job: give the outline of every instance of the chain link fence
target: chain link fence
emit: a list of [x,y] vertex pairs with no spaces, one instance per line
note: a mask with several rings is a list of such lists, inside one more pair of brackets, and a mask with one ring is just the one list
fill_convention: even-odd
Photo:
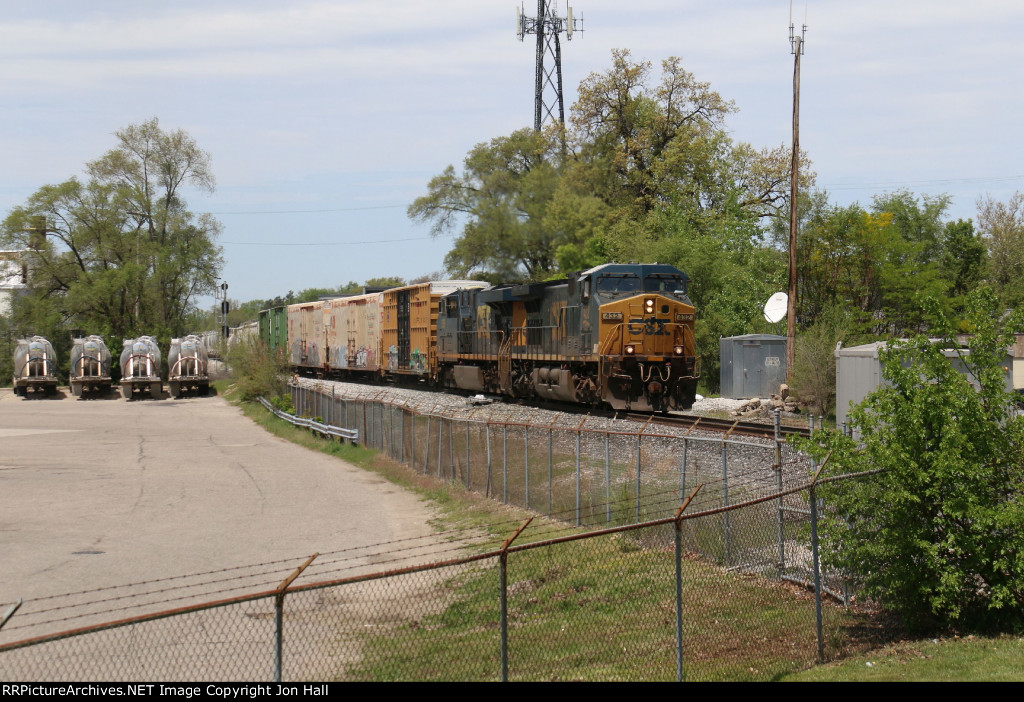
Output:
[[325,424],[358,429],[363,440],[425,473],[551,517],[526,524],[492,525],[490,537],[478,528],[436,534],[430,542],[381,544],[374,554],[345,552],[154,582],[123,591],[78,593],[63,600],[28,604],[0,630],[0,680],[25,680],[302,680],[769,680],[837,654],[847,642],[845,633],[857,615],[823,592],[843,597],[842,578],[820,573],[815,556],[813,467],[777,441],[759,443],[662,434],[590,431],[580,426],[541,426],[421,416],[387,403],[347,400],[302,387],[292,389],[295,408]]

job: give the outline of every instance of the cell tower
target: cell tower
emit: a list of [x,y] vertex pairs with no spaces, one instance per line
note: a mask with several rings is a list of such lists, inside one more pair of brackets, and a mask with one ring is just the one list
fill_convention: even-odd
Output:
[[516,33],[521,42],[526,35],[537,35],[534,124],[535,130],[540,131],[543,122],[556,119],[564,124],[564,106],[561,65],[560,36],[564,31],[567,40],[571,40],[575,31],[582,32],[583,18],[574,18],[572,8],[567,5],[567,16],[558,17],[551,1],[538,0],[537,17],[527,17],[522,7],[516,8]]

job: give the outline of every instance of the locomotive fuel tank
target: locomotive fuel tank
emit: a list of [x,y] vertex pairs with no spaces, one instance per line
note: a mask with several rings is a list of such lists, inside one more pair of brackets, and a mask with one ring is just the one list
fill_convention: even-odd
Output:
[[91,395],[102,396],[109,393],[111,386],[111,355],[102,337],[97,335],[91,335],[84,338],[73,339],[70,357],[70,366],[69,383],[72,395],[81,398]]
[[123,348],[120,358],[121,374],[120,384],[122,396],[126,399],[131,399],[133,395],[148,392],[152,398],[159,399],[162,395],[161,363],[162,357],[156,341],[152,336],[142,336],[135,339],[124,339]]
[[52,344],[42,336],[33,336],[28,339],[21,339],[17,341],[13,355],[14,374],[12,383],[15,394],[26,397],[30,392],[34,395],[43,394],[47,396],[55,395],[57,389],[56,366],[56,358]]
[[172,338],[168,358],[169,369],[168,378],[168,389],[172,398],[177,398],[185,393],[194,392],[200,395],[208,395],[209,389],[208,352],[202,339],[196,335],[189,335],[183,338]]

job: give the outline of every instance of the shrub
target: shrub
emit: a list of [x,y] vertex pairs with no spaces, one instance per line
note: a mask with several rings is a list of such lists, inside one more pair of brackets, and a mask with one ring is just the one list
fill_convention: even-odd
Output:
[[833,432],[820,432],[804,446],[820,459],[831,453],[826,475],[881,469],[877,475],[837,482],[822,487],[828,510],[822,521],[823,560],[861,581],[864,593],[898,614],[913,628],[939,625],[1020,627],[1024,620],[1024,417],[1015,416],[1012,395],[1006,390],[1003,363],[1012,327],[1020,328],[1020,314],[1001,328],[994,294],[985,288],[971,297],[969,317],[974,334],[961,360],[977,381],[974,386],[941,351],[958,347],[951,335],[939,343],[920,337],[881,353],[885,383],[850,414],[861,436],[856,440]]
[[252,400],[260,396],[274,398],[282,395],[286,387],[287,365],[282,354],[270,350],[256,337],[247,337],[239,340],[228,347],[225,359],[228,365],[233,379],[243,400]]

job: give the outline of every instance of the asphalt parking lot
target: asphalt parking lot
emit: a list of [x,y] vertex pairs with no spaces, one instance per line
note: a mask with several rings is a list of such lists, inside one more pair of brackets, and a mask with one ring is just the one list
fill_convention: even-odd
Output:
[[4,566],[0,586],[0,603],[277,560],[430,534],[428,507],[418,498],[372,474],[325,455],[304,449],[268,434],[220,397],[126,401],[112,393],[109,399],[75,400],[64,388],[56,399],[20,399],[8,389],[0,392],[0,548]]

